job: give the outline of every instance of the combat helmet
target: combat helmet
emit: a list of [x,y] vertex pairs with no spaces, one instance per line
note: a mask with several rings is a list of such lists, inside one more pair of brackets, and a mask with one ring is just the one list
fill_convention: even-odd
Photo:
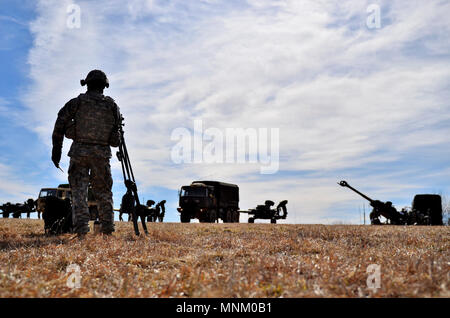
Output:
[[85,79],[80,80],[81,85],[84,86],[90,82],[95,81],[99,81],[103,82],[104,86],[107,88],[109,88],[109,81],[106,75],[103,71],[99,70],[93,70],[89,72]]

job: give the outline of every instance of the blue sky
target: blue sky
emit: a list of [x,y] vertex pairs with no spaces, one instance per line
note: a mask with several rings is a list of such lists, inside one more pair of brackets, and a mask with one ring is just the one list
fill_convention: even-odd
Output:
[[[49,187],[65,182],[67,175],[54,168],[50,160],[52,128],[58,111],[65,102],[84,91],[79,82],[91,69],[100,68],[108,74],[112,86],[105,92],[116,100],[126,120],[126,136],[141,195],[144,199],[167,200],[167,221],[178,221],[177,192],[180,186],[202,178],[215,179],[238,184],[241,190],[241,209],[251,208],[267,199],[278,201],[288,199],[289,223],[307,223],[360,222],[359,210],[365,202],[349,190],[338,187],[336,182],[344,178],[373,198],[392,201],[399,208],[410,204],[415,193],[440,193],[449,196],[450,120],[449,90],[450,84],[450,4],[446,1],[270,1],[266,0],[228,1],[154,1],[148,0],[112,1],[21,1],[3,0],[0,4],[0,53],[1,57],[0,100],[0,202],[21,202],[38,194],[40,187]],[[258,164],[174,164],[169,157],[174,143],[169,136],[175,128],[184,127],[192,130],[195,119],[202,119],[206,128],[280,128],[280,171],[272,175],[261,175]],[[118,161],[113,157],[114,198],[116,208],[124,191]],[[374,3],[380,6],[381,28],[369,29],[366,24],[368,6]],[[80,28],[67,28],[67,9],[73,3],[80,7]],[[63,154],[62,167],[67,172],[68,158]],[[64,149],[65,155],[70,144],[66,139]]]

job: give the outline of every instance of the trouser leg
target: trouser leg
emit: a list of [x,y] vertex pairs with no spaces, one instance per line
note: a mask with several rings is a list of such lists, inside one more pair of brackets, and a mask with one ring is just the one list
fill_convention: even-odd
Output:
[[75,233],[83,234],[89,232],[89,222],[90,218],[87,200],[89,181],[89,164],[82,159],[78,160],[71,158],[69,169],[69,182],[72,193],[72,216],[74,229]]
[[112,180],[110,164],[108,158],[97,158],[96,160],[92,160],[91,169],[91,183],[93,192],[98,203],[99,220],[101,224],[101,228],[102,232],[108,234],[114,232],[114,224],[113,203],[112,188],[113,180]]

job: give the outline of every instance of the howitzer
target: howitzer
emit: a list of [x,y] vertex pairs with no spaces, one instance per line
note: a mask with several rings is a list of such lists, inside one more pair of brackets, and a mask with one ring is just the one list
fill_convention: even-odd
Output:
[[123,128],[124,124],[124,119],[121,115],[120,124],[118,128],[120,136],[119,150],[116,154],[118,159],[121,163],[124,181],[127,191],[132,193],[134,200],[136,204],[136,209],[131,209],[132,219],[135,233],[138,237],[140,234],[138,226],[138,216],[140,216],[141,221],[145,234],[149,234],[148,233],[145,221],[145,216],[140,212],[144,207],[140,203],[136,184],[134,175],[128,153],[125,141]]
[[247,213],[249,216],[248,223],[254,223],[255,219],[270,219],[271,223],[275,224],[277,220],[282,219],[287,219],[287,210],[286,206],[289,201],[285,200],[280,202],[274,210],[270,208],[276,204],[270,200],[266,200],[264,205],[259,205],[254,209],[250,209],[247,211],[238,211],[241,213]]
[[379,217],[382,216],[389,220],[390,220],[391,224],[395,224],[397,225],[407,223],[403,216],[392,206],[392,202],[388,201],[384,202],[378,200],[374,200],[357,190],[351,186],[345,181],[340,181],[338,184],[343,187],[346,187],[352,190],[370,202],[370,204],[373,208],[373,210],[370,214],[371,223],[375,225],[381,224]]
[[7,218],[11,215],[11,213],[14,218],[20,218],[22,214],[26,213],[29,218],[30,214],[36,212],[35,207],[35,201],[32,199],[28,199],[27,201],[22,204],[20,203],[12,204],[9,202],[0,206],[0,210],[4,211],[0,213],[3,217]]
[[9,218],[9,217],[12,212],[12,206],[10,202],[7,203],[2,205],[0,205],[0,210],[3,212],[0,212],[1,215],[5,218]]

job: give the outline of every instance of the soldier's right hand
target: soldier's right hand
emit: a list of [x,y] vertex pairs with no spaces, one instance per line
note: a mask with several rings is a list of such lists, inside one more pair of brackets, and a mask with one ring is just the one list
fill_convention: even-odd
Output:
[[60,163],[62,149],[58,147],[53,147],[52,152],[52,157],[51,157],[53,164],[54,162],[55,167],[59,168],[59,161]]

